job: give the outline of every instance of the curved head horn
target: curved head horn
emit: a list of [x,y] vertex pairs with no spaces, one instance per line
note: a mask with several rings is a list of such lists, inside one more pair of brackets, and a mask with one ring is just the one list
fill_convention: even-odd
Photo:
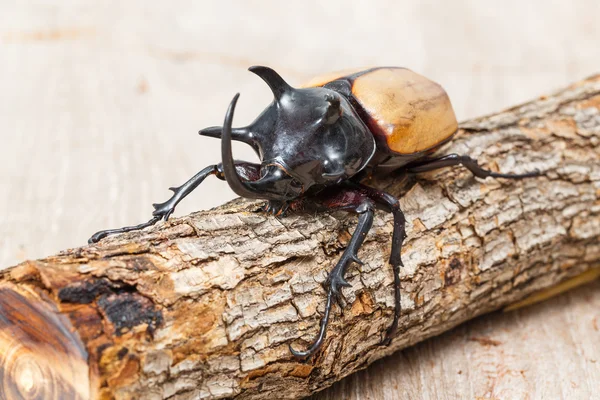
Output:
[[237,93],[232,100],[227,110],[222,130],[221,141],[222,145],[221,147],[223,171],[227,182],[232,190],[239,196],[249,198],[258,198],[257,194],[247,188],[246,187],[238,175],[234,164],[232,152],[232,125],[233,115],[237,101],[239,97],[239,93]]
[[233,98],[228,108],[223,125],[221,139],[222,144],[221,148],[222,162],[225,179],[231,188],[238,196],[255,199],[266,198],[270,198],[269,194],[263,193],[255,187],[257,182],[244,182],[237,173],[232,154],[232,125],[233,115],[237,101],[239,97],[239,92]]
[[286,83],[280,75],[272,69],[268,67],[260,66],[253,66],[248,69],[260,77],[268,84],[272,91],[276,99],[279,99],[284,93],[292,91],[293,89],[290,85]]

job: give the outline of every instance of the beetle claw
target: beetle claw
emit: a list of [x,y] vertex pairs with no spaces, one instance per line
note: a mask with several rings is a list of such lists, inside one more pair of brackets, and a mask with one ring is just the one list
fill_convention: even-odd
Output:
[[277,210],[276,216],[285,216],[289,207],[289,205],[286,201],[278,211]]
[[262,207],[262,211],[267,212],[265,213],[270,213],[274,216],[285,216],[285,215],[289,208],[289,202],[270,200]]
[[153,206],[154,210],[152,216],[161,218],[165,221],[167,221],[175,209],[176,202],[175,195],[173,197],[165,202],[161,203],[154,203]]
[[364,262],[358,258],[358,256],[356,254],[352,254],[354,255],[351,255],[351,259],[355,262],[360,265],[364,265]]
[[[348,304],[348,301],[344,294],[342,293],[341,288],[331,288],[332,295],[333,299],[338,305],[342,314],[343,316],[344,314],[344,310]],[[347,286],[345,285],[339,285],[345,287]]]
[[343,277],[343,268],[334,268],[334,269],[324,284],[324,289],[332,294],[333,299],[336,301],[342,310],[345,308],[348,302],[342,292],[342,288],[353,286]]

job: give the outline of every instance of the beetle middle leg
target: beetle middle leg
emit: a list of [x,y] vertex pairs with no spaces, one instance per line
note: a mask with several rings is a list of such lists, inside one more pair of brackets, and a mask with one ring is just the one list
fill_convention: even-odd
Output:
[[389,345],[397,331],[399,318],[401,313],[400,271],[403,266],[401,255],[403,243],[406,237],[405,224],[405,216],[401,209],[399,200],[395,197],[386,192],[361,184],[352,184],[368,197],[377,203],[378,206],[393,214],[393,223],[392,244],[389,262],[393,269],[395,305],[393,322],[388,329],[381,345]]
[[450,166],[462,165],[470,171],[477,177],[481,178],[492,177],[497,178],[518,179],[539,176],[540,172],[537,170],[522,174],[507,174],[494,172],[480,167],[476,160],[466,155],[450,154],[444,156],[433,158],[428,158],[417,161],[402,167],[410,172],[426,172]]
[[[306,351],[297,351],[290,346],[290,350],[296,358],[305,358],[311,356],[321,347],[325,338],[331,310],[334,300],[341,306],[342,288],[350,286],[345,277],[348,267],[352,261],[362,265],[357,253],[372,225],[374,210],[377,205],[394,215],[394,225],[390,263],[394,270],[395,306],[394,320],[387,331],[383,344],[389,344],[397,329],[399,315],[401,311],[400,296],[400,281],[399,272],[402,265],[401,256],[401,249],[405,234],[405,219],[396,198],[384,192],[359,184],[348,183],[341,189],[337,188],[329,194],[319,195],[317,200],[329,210],[343,210],[356,213],[359,217],[357,226],[347,247],[329,275],[325,285],[327,289],[327,300],[324,313],[321,319],[320,328],[317,338]],[[293,203],[291,208],[295,208]]]
[[327,291],[327,300],[324,313],[321,319],[320,330],[317,338],[307,350],[303,351],[295,350],[290,344],[290,350],[295,357],[301,359],[306,358],[314,354],[322,345],[325,338],[331,310],[334,300],[341,304],[341,288],[351,286],[345,279],[345,275],[348,267],[352,261],[362,264],[357,255],[357,253],[372,225],[375,206],[374,202],[358,190],[354,189],[337,189],[327,194],[319,196],[319,203],[327,209],[334,210],[342,210],[352,212],[358,214],[358,224],[347,247],[333,269],[330,273],[325,284]]
[[[211,165],[203,169],[179,187],[172,187],[168,189],[175,192],[166,202],[153,204],[154,210],[152,214],[153,216],[149,221],[142,224],[115,229],[103,230],[96,233],[88,240],[88,243],[95,243],[107,236],[113,234],[123,233],[146,228],[155,224],[162,219],[167,220],[173,212],[178,203],[195,189],[210,175],[214,175],[221,180],[225,180],[222,163]],[[244,162],[236,162],[235,167],[238,174],[248,180],[257,180],[259,176],[260,165]]]

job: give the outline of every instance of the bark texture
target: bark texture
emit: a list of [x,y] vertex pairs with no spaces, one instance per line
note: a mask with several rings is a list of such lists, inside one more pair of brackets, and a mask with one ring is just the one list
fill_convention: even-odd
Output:
[[414,177],[402,175],[374,179],[369,183],[401,197],[401,205],[407,216],[407,235],[403,251],[402,290],[403,312],[398,335],[389,347],[378,346],[393,316],[393,279],[388,259],[392,226],[391,215],[379,213],[359,255],[366,265],[352,269],[345,294],[349,305],[343,310],[336,309],[321,353],[304,363],[291,358],[287,345],[304,346],[316,336],[326,295],[321,286],[349,239],[356,219],[343,213],[309,215],[296,213],[280,219],[255,212],[262,203],[238,200],[209,211],[197,213],[145,230],[103,240],[100,244],[70,250],[42,260],[26,262],[0,273],[0,394],[19,393],[25,398],[61,398],[137,399],[298,398],[314,392],[388,354],[449,329],[473,317],[510,304],[576,276],[597,277],[600,260],[600,75],[553,94],[498,114],[463,123],[459,135],[441,151],[468,154],[490,169],[520,173],[538,168],[545,176],[519,181],[476,179],[465,169],[453,168]]

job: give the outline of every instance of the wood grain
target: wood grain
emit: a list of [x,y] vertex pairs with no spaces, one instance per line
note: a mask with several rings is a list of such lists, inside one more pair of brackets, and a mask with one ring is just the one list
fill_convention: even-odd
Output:
[[89,381],[96,374],[88,368],[87,353],[82,342],[65,315],[60,314],[53,303],[30,287],[19,287],[4,283],[0,289],[0,399],[50,399],[83,400],[94,397],[90,390],[95,386]]

